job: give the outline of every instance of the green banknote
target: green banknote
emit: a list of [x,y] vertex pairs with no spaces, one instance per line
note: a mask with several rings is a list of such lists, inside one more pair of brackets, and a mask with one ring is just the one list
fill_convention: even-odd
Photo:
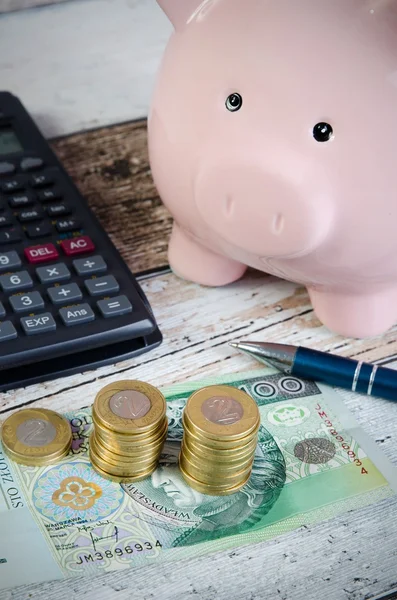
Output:
[[[0,449],[0,588],[67,577],[96,574],[157,561],[172,561],[270,539],[304,525],[328,519],[344,512],[378,502],[397,493],[397,471],[363,432],[336,392],[330,388],[265,369],[248,373],[176,386],[163,390],[167,398],[169,433],[158,468],[147,480],[122,486],[103,479],[92,470],[87,453],[92,421],[90,407],[66,415],[73,429],[73,447],[68,457],[54,466],[36,468],[17,465],[11,462]],[[178,454],[183,433],[181,418],[186,399],[193,390],[214,383],[227,383],[248,392],[259,404],[261,424],[252,475],[244,488],[232,496],[212,497],[198,493],[186,485],[178,471]]]

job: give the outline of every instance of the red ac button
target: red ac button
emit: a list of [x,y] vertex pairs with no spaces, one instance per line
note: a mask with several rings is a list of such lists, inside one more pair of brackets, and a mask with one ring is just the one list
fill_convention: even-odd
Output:
[[95,246],[90,237],[88,235],[64,240],[60,243],[62,249],[67,256],[70,256],[90,252],[94,250]]

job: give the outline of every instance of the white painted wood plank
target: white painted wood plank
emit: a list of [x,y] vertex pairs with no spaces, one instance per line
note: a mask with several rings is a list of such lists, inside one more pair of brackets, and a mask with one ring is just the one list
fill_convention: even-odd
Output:
[[[321,596],[329,600],[364,600],[397,587],[397,501],[390,500],[283,536],[273,541],[170,565],[156,565],[90,578],[28,586],[0,593],[0,600],[24,600],[29,597],[50,600],[150,600],[154,598],[169,600],[315,600]],[[249,272],[242,280],[224,288],[206,288],[182,281],[170,273],[142,282],[164,335],[164,344],[150,353],[118,365],[5,394],[0,397],[0,413],[9,414],[17,407],[25,404],[50,407],[60,411],[90,404],[101,387],[120,378],[139,378],[160,386],[220,374],[260,368],[258,364],[231,349],[226,342],[243,338],[309,345],[315,348],[326,349],[372,361],[397,355],[397,327],[378,339],[366,340],[347,340],[331,333],[314,318],[306,292],[294,284],[258,273]],[[346,403],[367,433],[374,439],[385,454],[397,465],[397,403],[343,392]],[[388,366],[397,366],[396,360]]]
[[63,2],[72,1],[70,0],[1,0],[0,5],[0,13],[13,12],[11,11],[23,10],[28,8],[32,8],[45,5],[53,4]]
[[26,600],[29,596],[35,600],[41,598],[48,600],[277,600],[370,600],[380,591],[392,589],[391,582],[396,582],[395,526],[390,527],[397,510],[397,502],[384,502],[368,511],[359,510],[340,518],[282,536],[276,540],[202,558],[177,562],[171,565],[156,565],[90,578],[30,586],[11,591],[0,600]]
[[170,23],[154,0],[77,0],[38,9],[0,15],[0,87],[19,96],[33,116],[45,135],[50,137],[147,116],[154,80],[163,51],[172,29]]

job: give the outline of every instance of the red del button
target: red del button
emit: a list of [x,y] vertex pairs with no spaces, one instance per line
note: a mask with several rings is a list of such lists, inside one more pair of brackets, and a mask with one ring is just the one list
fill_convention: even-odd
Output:
[[29,263],[39,263],[51,261],[59,256],[59,254],[56,248],[53,244],[49,243],[50,244],[39,245],[25,248],[24,252],[27,259]]
[[96,248],[90,237],[86,236],[82,236],[78,237],[64,240],[61,242],[61,246],[65,254],[69,256],[84,253],[93,251]]

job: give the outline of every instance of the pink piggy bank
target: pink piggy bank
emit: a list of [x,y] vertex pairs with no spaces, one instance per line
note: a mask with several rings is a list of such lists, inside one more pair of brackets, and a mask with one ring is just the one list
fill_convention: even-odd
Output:
[[149,119],[149,151],[152,174],[161,198],[175,219],[169,247],[169,263],[178,276],[209,286],[224,285],[239,279],[248,266],[306,285],[317,317],[330,329],[345,336],[364,337],[383,333],[397,321],[397,1],[387,0],[157,0],[176,28],[166,49],[156,83]]

